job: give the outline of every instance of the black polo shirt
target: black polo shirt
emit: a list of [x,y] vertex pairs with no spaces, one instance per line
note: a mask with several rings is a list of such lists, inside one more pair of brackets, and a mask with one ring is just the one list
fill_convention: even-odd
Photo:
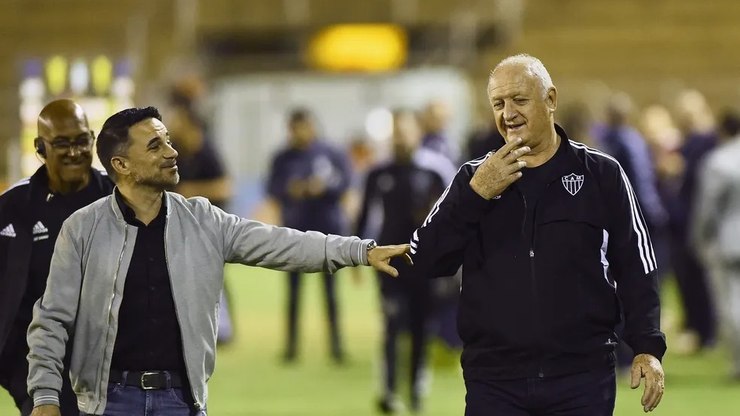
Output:
[[179,371],[184,375],[184,366],[181,335],[171,288],[165,251],[166,200],[164,196],[158,216],[147,225],[137,219],[133,210],[125,202],[116,187],[115,194],[116,200],[127,223],[138,228],[132,259],[126,277],[123,298],[118,317],[118,330],[110,369],[122,371],[140,371],[163,370]]

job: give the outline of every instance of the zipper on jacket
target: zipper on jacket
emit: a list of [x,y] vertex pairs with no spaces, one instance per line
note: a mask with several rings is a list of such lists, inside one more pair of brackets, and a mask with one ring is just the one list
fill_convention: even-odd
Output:
[[525,231],[526,231],[527,211],[527,202],[525,197],[523,193],[520,189],[517,188],[517,190],[523,203],[524,207],[524,214],[522,218],[521,227],[521,234],[523,238],[527,238]]
[[[116,282],[118,278],[118,274],[121,266],[127,243],[128,229],[128,225],[124,223],[124,238],[122,248],[119,256],[113,281],[113,290],[107,310],[107,320],[110,327],[111,314],[112,306],[115,299]],[[98,387],[101,388],[98,395],[98,402],[94,413],[97,413],[100,403],[100,398],[103,394],[103,388],[107,390],[107,386],[101,386],[102,378],[102,374],[104,370],[105,354],[105,350],[108,345],[109,331],[106,331],[105,341],[103,344],[103,352],[101,355],[102,358],[98,376]]]
[[545,376],[542,362],[542,357],[543,349],[539,342],[542,338],[542,323],[540,319],[540,314],[538,289],[535,266],[535,248],[537,229],[537,211],[540,201],[545,198],[552,181],[548,182],[537,201],[533,209],[532,224],[532,229],[529,254],[530,260],[530,267],[535,313],[535,318],[536,332],[538,343],[536,350],[539,361],[538,370],[538,377],[542,378]]
[[190,368],[187,362],[187,358],[185,342],[185,337],[182,336],[182,328],[177,299],[175,295],[174,284],[169,266],[167,244],[167,234],[169,219],[169,213],[168,211],[164,229],[164,236],[165,262],[170,283],[173,301],[175,308],[175,312],[178,323],[180,327],[181,338],[183,353],[183,359],[185,366],[186,375],[190,386],[191,394],[195,402],[193,404],[197,410],[201,410],[202,407],[193,394],[193,388],[194,384],[190,373]]
[[[530,278],[534,308],[533,313],[533,323],[535,327],[536,337],[534,338],[538,341],[541,337],[541,332],[540,328],[541,324],[539,317],[538,299],[537,286],[535,274],[535,253],[534,249],[536,220],[536,209],[538,204],[535,203],[532,220],[532,232],[529,243],[529,252]],[[517,189],[520,195],[524,208],[524,213],[521,225],[521,234],[523,239],[527,238],[526,232],[527,214],[527,201],[525,196],[521,190]],[[538,377],[542,378],[544,375],[541,364],[538,364]],[[535,349],[535,356],[539,357],[541,352],[539,345]]]
[[530,272],[532,287],[534,310],[534,319],[536,338],[536,342],[535,355],[538,361],[538,377],[543,379],[544,375],[541,359],[542,349],[539,343],[542,336],[541,323],[539,314],[540,314],[539,304],[538,289],[535,271],[535,259],[534,242],[533,240],[529,250],[530,266]]

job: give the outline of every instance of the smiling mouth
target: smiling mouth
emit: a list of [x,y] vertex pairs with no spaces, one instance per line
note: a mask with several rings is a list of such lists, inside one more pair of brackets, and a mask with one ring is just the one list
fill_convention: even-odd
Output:
[[80,166],[84,164],[84,161],[67,161],[62,163],[65,166],[74,166],[72,167]]

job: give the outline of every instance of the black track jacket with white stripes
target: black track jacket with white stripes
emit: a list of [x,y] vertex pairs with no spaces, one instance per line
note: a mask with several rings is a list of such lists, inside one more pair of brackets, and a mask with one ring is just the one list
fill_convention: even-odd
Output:
[[615,329],[624,321],[623,338],[637,353],[648,353],[661,360],[666,348],[665,337],[659,328],[660,306],[656,280],[656,262],[647,229],[631,185],[618,162],[610,156],[569,139],[561,127],[555,126],[561,141],[558,151],[567,154],[551,161],[558,164],[535,208],[534,224],[525,224],[526,200],[515,183],[495,199],[485,200],[471,189],[469,182],[477,168],[487,156],[465,163],[411,240],[414,273],[426,276],[447,276],[464,266],[458,317],[458,331],[464,342],[462,365],[466,379],[503,379],[552,376],[579,372],[600,364],[612,365],[616,340]]

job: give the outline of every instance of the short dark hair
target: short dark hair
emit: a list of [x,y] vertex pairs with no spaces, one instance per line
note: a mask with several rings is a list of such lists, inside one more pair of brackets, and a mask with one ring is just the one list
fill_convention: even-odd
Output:
[[300,122],[310,122],[312,119],[312,113],[306,108],[294,108],[290,113],[288,119],[290,125]]
[[720,131],[724,134],[729,137],[734,137],[740,134],[740,114],[737,110],[733,109],[726,109],[723,113],[720,120]]
[[112,157],[121,155],[128,149],[129,143],[129,129],[134,125],[144,120],[152,118],[162,121],[162,117],[157,108],[151,106],[144,108],[131,108],[123,110],[109,117],[105,122],[98,136],[97,140],[96,151],[99,159],[111,179],[116,180],[116,175],[111,163]]

